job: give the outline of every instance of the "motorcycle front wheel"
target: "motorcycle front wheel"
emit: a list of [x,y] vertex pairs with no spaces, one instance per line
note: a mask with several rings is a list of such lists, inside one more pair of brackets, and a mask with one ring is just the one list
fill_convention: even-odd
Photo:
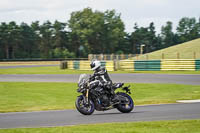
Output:
[[118,103],[117,108],[120,112],[124,113],[128,113],[132,111],[134,107],[134,103],[132,99],[128,94],[120,92],[121,93],[117,93],[118,96],[122,96],[122,97],[126,98],[126,102],[124,102],[122,101],[119,105]]
[[86,104],[84,100],[84,96],[83,95],[79,95],[81,96],[78,96],[75,103],[76,107],[76,108],[81,114],[86,115],[91,115],[94,111],[94,104],[92,100],[88,99],[88,104]]

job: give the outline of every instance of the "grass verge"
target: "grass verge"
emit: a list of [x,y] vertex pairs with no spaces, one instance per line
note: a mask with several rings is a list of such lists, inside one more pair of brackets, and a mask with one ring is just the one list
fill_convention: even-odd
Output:
[[200,38],[197,39],[180,44],[176,45],[166,48],[149,53],[141,55],[140,56],[131,58],[131,59],[138,60],[146,60],[147,58],[146,56],[148,55],[148,59],[150,60],[154,59],[162,59],[164,53],[164,59],[192,59],[197,58],[195,59],[200,59],[200,42]]
[[60,61],[18,61],[14,62],[16,61],[12,61],[10,62],[0,62],[0,66],[12,66],[27,65],[57,65],[55,64],[59,65],[60,63]]
[[96,124],[86,125],[72,126],[62,127],[42,128],[37,128],[17,129],[4,129],[0,130],[0,133],[199,133],[200,131],[200,120],[174,120],[172,121],[164,121],[144,122],[136,122],[120,123],[116,123]]
[[[88,73],[90,74],[94,72],[90,71],[76,70],[63,69],[65,70],[60,69],[58,66],[57,66],[52,66],[48,67],[38,67],[22,68],[14,68],[0,69],[0,74],[77,74]],[[200,71],[114,71],[112,72],[108,72],[111,73],[141,73],[158,74],[200,74]]]
[[36,67],[20,68],[14,68],[0,69],[0,74],[77,74],[88,73],[92,73],[92,71],[87,71],[77,70],[61,69],[57,66],[51,66],[47,67]]
[[[74,109],[75,109],[74,103],[76,98],[79,94],[76,91],[77,87],[77,83],[37,83],[29,82],[31,83],[23,82],[0,82],[0,112],[18,112],[27,111],[50,110]],[[145,84],[137,83],[135,84],[129,84],[133,87],[131,96],[134,100],[136,105],[153,104],[170,103],[174,103],[178,100],[187,99],[189,100],[194,99],[200,99],[200,85],[190,85],[168,84]]]

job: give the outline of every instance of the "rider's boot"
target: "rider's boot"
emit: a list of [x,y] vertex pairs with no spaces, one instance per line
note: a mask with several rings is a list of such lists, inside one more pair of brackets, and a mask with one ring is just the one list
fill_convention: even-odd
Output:
[[115,94],[114,90],[111,90],[111,101],[114,103],[119,102],[119,96],[116,94]]

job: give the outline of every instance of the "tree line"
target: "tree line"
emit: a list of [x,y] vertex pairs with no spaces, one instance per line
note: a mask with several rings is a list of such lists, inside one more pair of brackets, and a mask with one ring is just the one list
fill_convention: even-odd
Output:
[[192,18],[187,17],[181,18],[175,32],[173,30],[173,23],[169,21],[161,27],[161,33],[156,34],[155,27],[154,23],[152,22],[146,27],[140,27],[136,22],[133,26],[133,32],[129,33],[125,32],[125,25],[121,19],[121,15],[114,10],[108,10],[104,12],[98,11],[94,11],[90,8],[85,8],[84,10],[72,12],[70,19],[66,22],[61,22],[57,21],[53,22],[47,21],[41,24],[39,21],[32,22],[31,24],[24,23],[24,22],[18,25],[13,21],[8,23],[4,22],[1,22],[0,27],[0,59],[42,58],[46,59],[51,58],[74,58],[87,57],[88,54],[135,54],[139,54],[141,45],[145,44],[144,52],[146,53],[161,49],[198,38],[200,37],[200,19]]

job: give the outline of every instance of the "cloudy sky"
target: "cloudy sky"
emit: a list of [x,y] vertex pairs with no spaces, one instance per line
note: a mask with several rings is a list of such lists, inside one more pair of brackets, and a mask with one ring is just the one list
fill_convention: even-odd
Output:
[[179,20],[183,17],[193,17],[200,18],[200,0],[0,0],[0,22],[5,22],[16,21],[19,25],[22,21],[29,24],[32,22],[38,20],[41,22],[48,20],[53,21],[58,20],[62,22],[66,22],[70,19],[70,12],[82,10],[83,8],[90,7],[95,10],[103,11],[107,10],[116,9],[117,13],[121,13],[121,17],[126,27],[126,32],[132,32],[134,24],[137,22],[139,26],[148,26],[150,22],[154,22],[157,30],[159,32],[162,25],[164,25],[168,21],[172,21],[175,28],[177,25]]

